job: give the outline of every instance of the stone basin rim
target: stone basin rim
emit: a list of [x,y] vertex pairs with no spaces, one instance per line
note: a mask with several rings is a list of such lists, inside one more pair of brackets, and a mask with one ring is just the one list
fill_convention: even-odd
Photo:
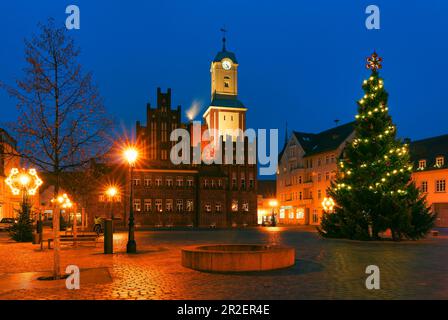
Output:
[[[274,245],[252,244],[206,244],[204,245],[195,245],[184,247],[183,246],[182,251],[194,252],[209,253],[216,253],[235,254],[239,254],[244,253],[249,254],[254,253],[261,253],[277,251],[286,251],[291,249],[290,247],[279,245]],[[229,250],[209,249],[205,249],[208,247],[230,247],[228,248],[235,247],[258,247],[261,249],[255,250]]]

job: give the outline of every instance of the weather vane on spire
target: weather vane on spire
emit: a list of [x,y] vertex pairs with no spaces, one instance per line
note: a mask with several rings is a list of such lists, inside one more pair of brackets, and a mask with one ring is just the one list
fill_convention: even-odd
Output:
[[226,36],[227,30],[224,25],[220,30],[222,32],[223,36],[222,40],[223,42],[223,51],[227,50],[226,49]]
[[375,72],[376,71],[382,68],[382,58],[377,55],[375,51],[374,52],[371,56],[367,58],[367,62],[366,67],[368,69],[370,69]]

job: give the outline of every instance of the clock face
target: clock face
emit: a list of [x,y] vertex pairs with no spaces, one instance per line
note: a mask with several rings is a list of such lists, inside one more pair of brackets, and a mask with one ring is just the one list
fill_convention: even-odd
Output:
[[232,66],[232,65],[231,61],[227,60],[224,60],[222,63],[222,67],[226,70],[230,70]]

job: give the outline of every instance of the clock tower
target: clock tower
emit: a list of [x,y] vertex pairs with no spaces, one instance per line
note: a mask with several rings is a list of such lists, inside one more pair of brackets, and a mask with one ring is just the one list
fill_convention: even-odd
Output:
[[[210,72],[211,74],[211,101],[210,105],[203,116],[209,130],[217,130],[220,136],[224,136],[224,141],[227,134],[230,135],[235,142],[237,136],[234,133],[237,128],[245,132],[246,126],[246,109],[242,102],[238,100],[238,62],[234,53],[226,50],[226,39],[224,36],[222,50],[216,55],[211,64]],[[215,141],[218,137],[212,136]]]

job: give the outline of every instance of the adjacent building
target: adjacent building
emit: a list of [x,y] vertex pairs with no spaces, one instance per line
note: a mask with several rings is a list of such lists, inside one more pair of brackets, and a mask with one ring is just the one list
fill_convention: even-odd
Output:
[[319,133],[293,132],[279,156],[279,162],[277,176],[277,193],[279,204],[278,222],[284,224],[319,225],[323,213],[322,201],[331,182],[336,178],[337,170],[337,160],[340,156],[347,142],[354,138],[354,121]]
[[415,141],[410,144],[410,151],[412,162],[413,160],[415,170],[413,174],[413,178],[416,184],[426,196],[427,202],[433,212],[437,213],[436,226],[441,227],[448,227],[448,195],[447,191],[448,169],[448,135],[441,136]]
[[[277,175],[277,195],[279,202],[278,222],[285,224],[310,225],[319,225],[323,214],[322,201],[327,195],[327,190],[338,173],[337,160],[341,155],[346,144],[354,138],[354,121],[319,133],[293,132],[279,156],[279,165]],[[435,226],[448,227],[448,195],[446,187],[448,176],[448,135],[438,137],[410,142],[410,152],[415,170],[412,174],[412,178],[420,189],[426,196],[428,205],[438,215]]]
[[0,128],[0,218],[11,218],[16,217],[17,213],[16,210],[20,208],[21,196],[13,196],[9,188],[5,182],[5,180],[11,171],[12,168],[20,168],[20,157],[14,156],[17,152],[17,142],[4,130]]

